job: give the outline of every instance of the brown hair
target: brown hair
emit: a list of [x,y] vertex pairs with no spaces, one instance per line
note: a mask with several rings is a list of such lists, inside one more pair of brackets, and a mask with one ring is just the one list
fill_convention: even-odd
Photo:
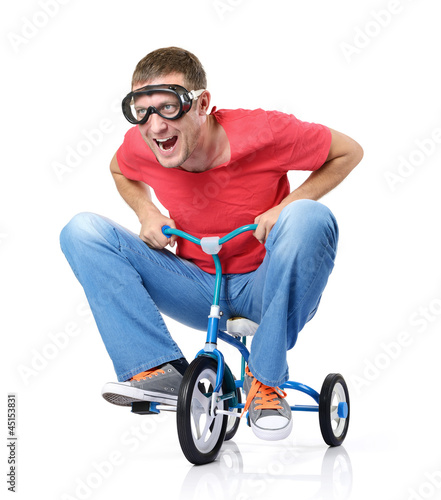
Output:
[[[207,89],[207,83],[205,70],[197,57],[191,53],[183,49],[176,47],[169,47],[156,50],[148,54],[138,62],[132,77],[132,86],[142,83],[157,77],[164,76],[173,73],[179,73],[183,75],[187,90],[192,90]],[[166,83],[175,83],[173,82],[163,82]]]

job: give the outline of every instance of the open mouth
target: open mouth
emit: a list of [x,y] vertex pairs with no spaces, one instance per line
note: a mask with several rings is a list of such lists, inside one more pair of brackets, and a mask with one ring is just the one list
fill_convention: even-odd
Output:
[[160,150],[164,152],[168,152],[172,150],[175,146],[177,141],[177,136],[173,136],[168,138],[162,139],[154,139]]

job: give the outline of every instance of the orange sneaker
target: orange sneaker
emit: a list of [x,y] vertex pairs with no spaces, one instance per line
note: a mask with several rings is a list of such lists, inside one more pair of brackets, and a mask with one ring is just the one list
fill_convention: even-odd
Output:
[[292,412],[286,400],[286,393],[278,388],[270,387],[258,381],[252,374],[247,365],[243,387],[247,397],[243,413],[244,414],[249,410],[249,420],[253,431],[256,436],[262,439],[271,441],[284,439],[289,436],[292,428]]
[[183,376],[171,364],[167,363],[165,365],[142,372],[133,377],[128,382],[112,382],[105,384],[102,391],[102,395],[105,400],[113,404],[121,406],[131,406],[132,402],[141,401],[148,401],[161,403],[176,406],[179,389]]

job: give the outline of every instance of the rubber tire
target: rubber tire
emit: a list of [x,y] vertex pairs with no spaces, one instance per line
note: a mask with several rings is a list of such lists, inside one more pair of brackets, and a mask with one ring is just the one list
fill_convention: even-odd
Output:
[[[346,436],[348,430],[350,415],[350,409],[349,394],[347,385],[342,375],[333,373],[335,374],[329,374],[324,380],[320,394],[319,407],[319,420],[321,432],[324,440],[329,446],[338,446],[342,444]],[[333,391],[335,387],[339,382],[342,387],[344,392],[346,402],[348,406],[348,415],[345,420],[342,432],[337,436],[334,431],[330,417]]]
[[[226,434],[225,435],[225,441],[231,440],[235,435],[238,429],[240,422],[241,419],[238,417],[228,417]],[[236,389],[238,403],[241,404],[242,402],[241,392],[240,387]],[[234,418],[234,422],[231,426],[230,423]],[[239,409],[238,410],[239,414],[243,410]]]
[[[213,358],[206,356],[200,356],[194,359],[186,371],[182,380],[178,396],[177,409],[177,428],[180,445],[183,452],[188,461],[196,465],[206,464],[214,461],[218,455],[224,440],[227,426],[228,415],[220,415],[216,416],[213,422],[217,419],[222,419],[222,423],[219,435],[211,448],[205,452],[201,451],[197,446],[194,440],[191,423],[192,419],[191,410],[192,398],[194,390],[198,385],[199,378],[203,371],[208,370],[212,371],[215,381],[217,368],[217,363]],[[225,409],[225,401],[222,408]],[[214,425],[210,425],[211,431]],[[223,385],[221,390],[225,391]]]

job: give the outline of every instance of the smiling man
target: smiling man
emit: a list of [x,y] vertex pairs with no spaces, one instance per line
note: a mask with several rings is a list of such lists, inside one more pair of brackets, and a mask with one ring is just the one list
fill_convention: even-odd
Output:
[[[337,224],[332,212],[317,200],[338,185],[362,159],[362,149],[354,140],[325,126],[298,120],[295,116],[274,111],[254,110],[209,110],[211,99],[204,70],[196,56],[180,48],[171,47],[153,51],[139,62],[133,75],[131,92],[123,99],[123,114],[132,125],[111,162],[110,168],[119,193],[135,212],[141,225],[139,236],[104,217],[89,213],[77,214],[61,232],[61,245],[67,259],[85,291],[99,330],[114,365],[118,381],[105,384],[102,394],[108,402],[127,407],[135,401],[156,401],[175,406],[180,383],[188,363],[165,325],[161,313],[196,329],[205,330],[214,286],[215,272],[212,258],[190,242],[179,240],[175,253],[165,248],[175,246],[176,237],[167,238],[160,229],[165,225],[184,230],[198,237],[226,234],[237,227],[254,222],[259,225],[252,235],[242,235],[220,251],[224,275],[221,288],[222,330],[230,317],[242,316],[260,324],[253,339],[244,385],[252,430],[261,439],[274,440],[286,438],[292,428],[291,412],[284,393],[277,388],[288,379],[287,351],[293,347],[302,328],[315,314],[334,263],[338,238]],[[302,185],[291,191],[286,173],[292,170],[312,171]],[[164,215],[153,202],[150,188],[170,214]]]

